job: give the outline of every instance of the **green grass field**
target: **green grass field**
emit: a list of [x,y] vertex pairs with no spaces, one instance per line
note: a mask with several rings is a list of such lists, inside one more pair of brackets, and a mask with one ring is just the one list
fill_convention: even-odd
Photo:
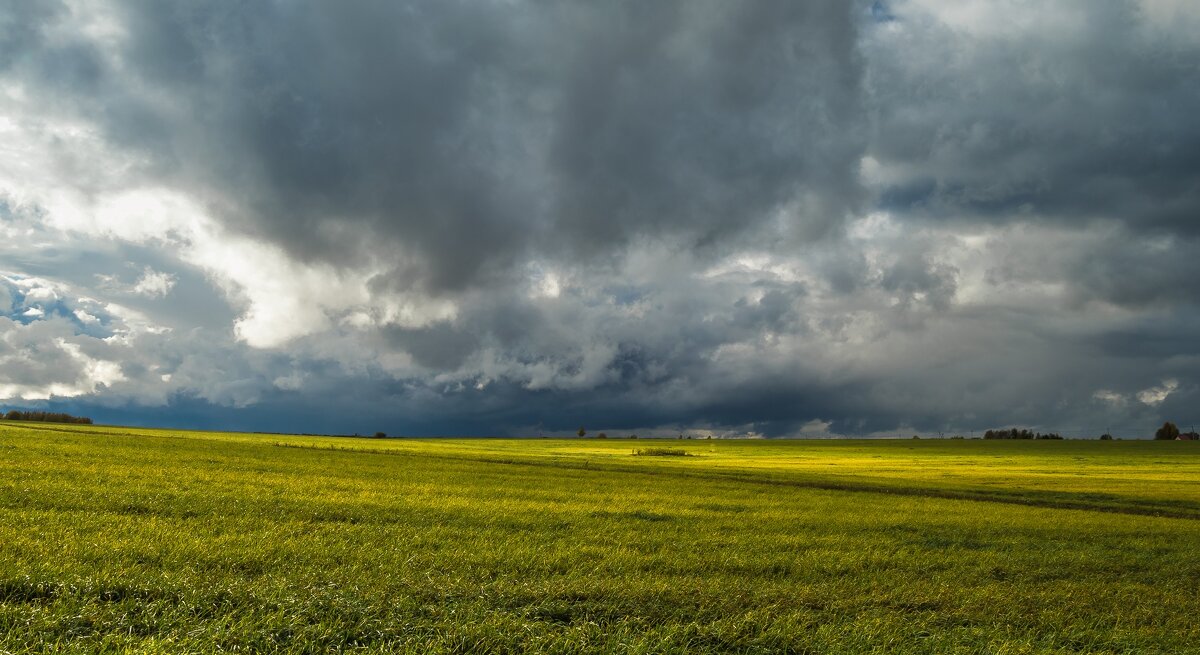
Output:
[[[234,434],[0,422],[0,653],[150,652],[675,653],[1200,653],[1200,442],[855,441],[387,440]],[[633,455],[638,448],[679,448],[692,456]]]

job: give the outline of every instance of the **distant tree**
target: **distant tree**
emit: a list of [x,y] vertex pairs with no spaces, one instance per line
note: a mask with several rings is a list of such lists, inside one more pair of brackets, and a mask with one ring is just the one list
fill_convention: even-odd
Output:
[[638,439],[638,435],[634,434],[628,436],[629,439]]
[[1154,438],[1157,440],[1174,440],[1179,436],[1180,432],[1176,425],[1168,421],[1163,424],[1156,432]]
[[374,438],[381,439],[386,438],[387,434],[381,431],[374,434]]
[[1025,429],[1011,428],[1013,429],[987,430],[984,434],[983,439],[1007,439],[1030,440],[1036,439],[1045,440],[1062,440],[1061,434],[1053,433],[1042,433]]
[[1113,436],[1111,434],[1105,433],[1106,434],[1102,434],[1099,438],[1101,440],[1109,441],[1113,440]]
[[581,426],[578,430],[577,432],[577,436],[582,437],[586,436],[586,431],[584,427]]
[[607,439],[607,434],[603,432],[600,433],[596,435],[597,440],[598,439]]
[[92,419],[85,417],[77,417],[70,414],[40,411],[30,411],[10,410],[3,416],[7,420],[47,422],[85,424],[92,424]]

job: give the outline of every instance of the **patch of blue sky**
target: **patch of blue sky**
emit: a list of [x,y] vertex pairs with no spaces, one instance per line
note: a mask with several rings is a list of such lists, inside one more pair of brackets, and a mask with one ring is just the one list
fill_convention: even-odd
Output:
[[67,320],[74,326],[76,333],[98,338],[105,338],[114,334],[113,318],[99,307],[86,308],[74,307],[63,299],[59,298],[49,299],[36,298],[30,299],[25,290],[18,286],[6,284],[0,291],[0,301],[8,300],[0,303],[0,315],[24,325],[57,317]]
[[619,306],[625,306],[632,305],[637,303],[646,297],[647,292],[644,288],[636,286],[612,286],[604,288],[604,293],[611,298],[612,302]]
[[885,23],[897,20],[897,17],[892,12],[886,1],[882,0],[875,0],[871,5],[868,11],[872,20],[878,23]]

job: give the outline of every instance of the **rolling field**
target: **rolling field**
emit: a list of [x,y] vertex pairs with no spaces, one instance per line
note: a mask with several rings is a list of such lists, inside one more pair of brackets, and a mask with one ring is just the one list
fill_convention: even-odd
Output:
[[[146,652],[685,653],[1200,653],[1200,442],[871,441],[387,440],[236,434],[0,422],[0,653]],[[633,455],[646,448],[684,449],[690,456]]]

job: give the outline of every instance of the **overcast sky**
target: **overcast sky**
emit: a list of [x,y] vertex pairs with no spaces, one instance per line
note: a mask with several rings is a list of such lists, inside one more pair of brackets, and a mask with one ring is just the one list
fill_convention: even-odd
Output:
[[1162,420],[1200,421],[1200,4],[1190,0],[641,1],[469,0],[292,1],[10,0],[0,5],[0,406],[66,409],[108,422],[302,432],[512,435],[572,433],[580,425],[614,434],[843,435],[956,432],[1022,426],[1077,435],[1149,435]]

